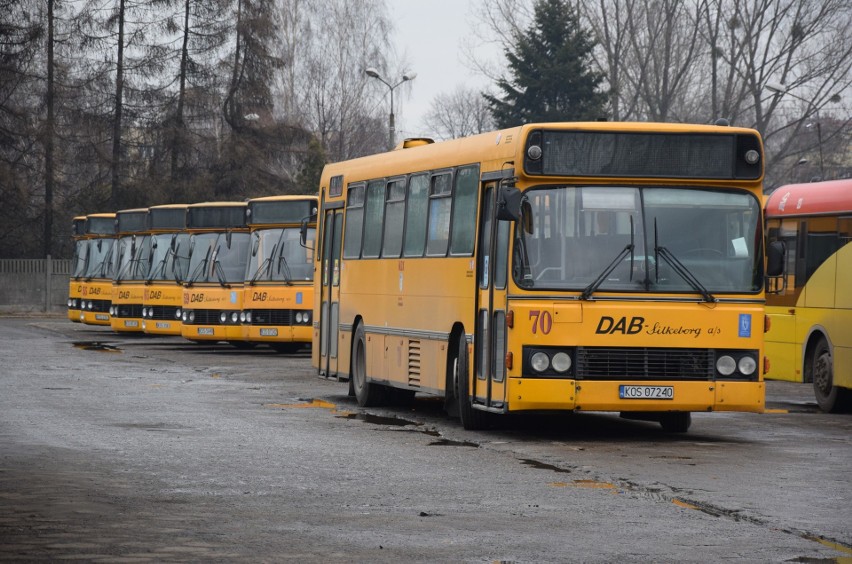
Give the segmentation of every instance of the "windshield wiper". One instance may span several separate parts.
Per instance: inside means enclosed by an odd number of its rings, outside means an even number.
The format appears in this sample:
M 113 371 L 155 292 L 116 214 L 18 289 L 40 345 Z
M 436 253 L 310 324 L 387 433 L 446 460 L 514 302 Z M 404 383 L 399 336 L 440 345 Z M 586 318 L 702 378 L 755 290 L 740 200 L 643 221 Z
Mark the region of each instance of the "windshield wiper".
M 213 271 L 215 272 L 218 281 L 222 287 L 229 288 L 232 286 L 228 283 L 225 276 L 223 267 L 218 259 L 214 259 L 213 266 Z
M 191 287 L 195 282 L 199 278 L 206 268 L 210 255 L 212 249 L 208 248 L 205 258 L 200 262 L 196 268 L 189 277 L 189 279 L 184 286 Z
M 700 293 L 706 302 L 715 303 L 717 300 L 700 282 L 688 268 L 670 251 L 665 247 L 658 244 L 657 224 L 655 219 L 654 227 L 655 247 L 655 263 L 659 266 L 659 261 L 657 257 L 661 257 L 667 261 L 676 273 L 699 293 Z M 656 274 L 657 282 L 659 281 L 659 269 L 658 266 Z
M 267 256 L 258 267 L 256 271 L 252 277 L 249 281 L 249 285 L 255 285 L 256 281 L 260 277 L 261 273 L 265 270 L 268 272 L 271 262 L 271 258 Z
M 292 276 L 286 258 L 283 253 L 278 257 L 277 273 L 281 273 L 283 267 L 285 281 L 288 285 L 292 285 Z
M 614 259 L 601 273 L 595 280 L 584 289 L 580 296 L 581 301 L 590 299 L 592 295 L 606 279 L 609 274 L 630 254 L 630 279 L 632 282 L 634 257 L 634 248 L 635 250 L 634 239 L 635 234 L 632 214 L 630 217 L 631 233 L 631 239 L 629 244 L 624 247 Z

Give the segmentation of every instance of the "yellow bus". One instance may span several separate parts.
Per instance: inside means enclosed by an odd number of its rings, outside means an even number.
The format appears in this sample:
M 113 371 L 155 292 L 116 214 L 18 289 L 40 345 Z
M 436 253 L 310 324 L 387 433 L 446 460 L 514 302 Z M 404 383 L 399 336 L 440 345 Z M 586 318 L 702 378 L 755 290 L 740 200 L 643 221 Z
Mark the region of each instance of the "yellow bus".
M 86 261 L 88 249 L 88 240 L 85 234 L 85 230 L 86 216 L 77 216 L 72 219 L 72 239 L 74 246 L 69 283 L 69 295 L 67 303 L 68 311 L 68 319 L 73 322 L 81 322 L 80 316 L 81 310 L 82 277 L 85 271 Z
M 186 278 L 188 271 L 189 235 L 186 231 L 186 214 L 187 206 L 182 204 L 170 204 L 149 207 L 148 228 L 151 235 L 150 267 L 144 288 L 142 305 L 143 331 L 147 334 L 181 336 L 183 292 L 182 281 Z
M 110 317 L 109 313 L 112 296 L 112 279 L 114 271 L 114 249 L 116 238 L 115 213 L 98 213 L 87 215 L 85 231 L 89 241 L 85 271 L 82 277 L 81 298 L 81 310 L 80 319 L 84 324 L 110 326 Z
M 144 284 L 150 264 L 150 236 L 148 232 L 148 212 L 147 208 L 116 211 L 116 223 L 117 239 L 115 268 L 112 291 L 112 302 L 110 308 L 110 325 L 114 332 L 142 332 L 142 308 Z
M 327 165 L 321 179 L 312 363 L 321 377 L 348 381 L 361 407 L 419 393 L 445 397 L 445 408 L 469 429 L 486 426 L 490 414 L 560 411 L 607 411 L 631 418 L 658 421 L 666 431 L 685 432 L 691 424 L 691 412 L 728 411 L 763 412 L 764 259 L 762 212 L 763 147 L 759 133 L 751 129 L 709 125 L 593 122 L 532 124 L 440 143 L 417 140 L 403 142 L 395 151 Z
M 311 342 L 312 333 L 313 283 L 313 253 L 317 207 L 317 196 L 273 196 L 248 200 L 247 213 L 251 236 L 241 317 L 245 341 L 253 343 L 264 343 L 280 352 L 294 352 Z
M 225 341 L 241 348 L 250 346 L 244 339 L 240 322 L 246 265 L 248 260 L 250 235 L 246 221 L 246 202 L 212 202 L 188 205 L 186 218 L 187 230 L 190 235 L 188 275 L 184 283 L 181 333 L 184 338 L 194 341 Z
M 771 363 L 766 378 L 812 383 L 819 407 L 829 413 L 852 408 L 852 277 L 852 179 L 838 180 L 782 186 L 773 191 L 766 203 L 767 238 L 770 246 L 779 245 L 785 250 L 782 273 L 768 280 L 767 313 L 771 323 L 771 330 L 767 335 L 766 351 Z

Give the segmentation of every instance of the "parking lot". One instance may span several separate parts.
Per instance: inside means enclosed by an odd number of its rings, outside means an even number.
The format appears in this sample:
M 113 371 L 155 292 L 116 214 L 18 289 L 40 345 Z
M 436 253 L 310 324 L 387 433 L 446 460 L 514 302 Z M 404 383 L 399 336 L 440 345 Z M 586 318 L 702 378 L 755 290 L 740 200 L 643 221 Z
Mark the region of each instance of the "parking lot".
M 362 409 L 347 394 L 347 385 L 317 378 L 307 353 L 285 355 L 263 348 L 243 352 L 224 345 L 203 346 L 178 339 L 125 335 L 56 318 L 0 317 L 0 356 L 3 360 L 0 416 L 0 560 L 73 560 L 120 562 L 225 560 L 551 562 L 580 561 L 840 561 L 852 557 L 852 414 L 820 414 L 808 385 L 768 382 L 766 414 L 698 413 L 688 434 L 665 434 L 657 424 L 621 419 L 615 414 L 510 417 L 483 432 L 469 432 L 441 412 L 441 402 L 418 397 L 411 406 Z

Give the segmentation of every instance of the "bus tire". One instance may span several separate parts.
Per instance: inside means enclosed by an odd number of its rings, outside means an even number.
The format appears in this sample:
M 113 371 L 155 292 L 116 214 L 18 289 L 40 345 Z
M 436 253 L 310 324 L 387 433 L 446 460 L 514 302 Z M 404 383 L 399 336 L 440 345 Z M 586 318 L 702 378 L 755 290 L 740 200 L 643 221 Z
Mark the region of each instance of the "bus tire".
M 359 323 L 355 331 L 352 345 L 351 364 L 352 362 L 351 379 L 352 385 L 358 405 L 362 407 L 370 407 L 382 405 L 384 403 L 387 389 L 383 386 L 378 384 L 372 384 L 367 381 L 367 354 L 365 333 L 363 328 L 363 324 Z
M 691 412 L 670 412 L 662 415 L 659 421 L 661 426 L 665 432 L 674 433 L 683 433 L 687 432 L 691 425 Z
M 833 361 L 829 347 L 825 338 L 820 338 L 815 345 L 811 359 L 811 373 L 816 401 L 821 410 L 831 413 L 841 411 L 843 407 L 842 390 L 833 385 Z
M 469 376 L 468 370 L 467 344 L 464 334 L 460 334 L 456 349 L 456 353 L 453 364 L 453 380 L 456 387 L 455 391 L 458 402 L 458 411 L 463 428 L 467 430 L 479 430 L 485 428 L 487 424 L 487 413 L 473 408 L 471 404 L 468 387 Z

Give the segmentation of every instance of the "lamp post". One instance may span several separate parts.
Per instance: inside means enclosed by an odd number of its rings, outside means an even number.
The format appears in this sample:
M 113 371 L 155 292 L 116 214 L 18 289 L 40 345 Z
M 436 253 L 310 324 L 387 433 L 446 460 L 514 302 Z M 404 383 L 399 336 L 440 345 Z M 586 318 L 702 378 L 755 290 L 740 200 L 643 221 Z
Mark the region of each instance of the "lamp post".
M 388 87 L 390 92 L 389 134 L 389 150 L 394 148 L 395 139 L 395 123 L 394 110 L 393 93 L 396 88 L 405 82 L 412 80 L 416 77 L 416 73 L 407 73 L 403 75 L 400 81 L 395 84 L 391 84 L 382 77 L 375 68 L 369 67 L 364 71 L 367 75 L 380 81 Z
M 782 95 L 787 94 L 792 97 L 804 102 L 813 108 L 816 116 L 816 123 L 818 142 L 820 176 L 820 180 L 825 180 L 821 127 L 821 123 L 819 113 L 819 109 L 813 102 L 795 94 L 784 88 L 784 86 L 772 83 L 766 83 L 766 88 L 771 91 L 775 92 Z M 812 124 L 806 124 L 806 127 L 811 127 Z

